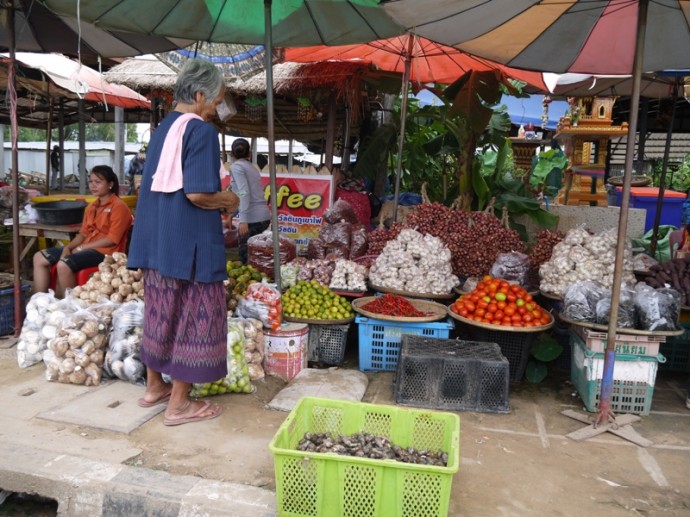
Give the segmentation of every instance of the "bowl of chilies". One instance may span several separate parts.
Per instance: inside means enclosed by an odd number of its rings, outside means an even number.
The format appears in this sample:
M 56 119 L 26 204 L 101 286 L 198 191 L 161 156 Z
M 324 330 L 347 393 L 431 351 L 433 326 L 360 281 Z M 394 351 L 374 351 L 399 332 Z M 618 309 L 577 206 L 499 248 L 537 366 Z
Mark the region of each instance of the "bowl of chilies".
M 436 302 L 409 298 L 394 294 L 387 293 L 380 296 L 363 297 L 352 302 L 353 309 L 360 314 L 369 318 L 388 321 L 409 322 L 430 322 L 444 319 L 447 315 L 446 307 Z

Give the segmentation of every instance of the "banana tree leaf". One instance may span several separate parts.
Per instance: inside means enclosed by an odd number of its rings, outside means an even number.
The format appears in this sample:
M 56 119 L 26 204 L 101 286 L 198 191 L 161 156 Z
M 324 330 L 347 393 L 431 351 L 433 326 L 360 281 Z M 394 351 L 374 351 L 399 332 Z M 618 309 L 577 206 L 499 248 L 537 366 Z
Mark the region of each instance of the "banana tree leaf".
M 559 357 L 563 353 L 563 348 L 561 344 L 553 338 L 546 334 L 542 334 L 534 344 L 531 351 L 531 355 L 540 361 L 547 363 L 552 361 Z
M 499 82 L 500 72 L 496 71 L 478 72 L 471 69 L 444 91 L 444 96 L 448 99 L 453 99 L 451 108 L 448 113 L 450 117 L 461 115 L 466 117 L 472 131 L 479 134 L 487 127 L 494 113 L 493 109 L 485 105 L 485 103 L 494 104 L 496 97 L 500 98 Z
M 472 184 L 474 192 L 478 205 L 476 210 L 482 210 L 488 202 L 490 197 L 490 189 L 484 176 L 481 169 L 481 163 L 476 163 L 476 161 L 472 171 Z
M 528 381 L 534 383 L 539 383 L 543 381 L 546 377 L 548 372 L 545 363 L 537 361 L 530 361 L 527 365 L 525 375 Z
M 555 228 L 559 217 L 543 209 L 540 204 L 536 199 L 524 197 L 508 192 L 504 192 L 497 200 L 497 208 L 507 207 L 510 214 L 514 215 L 525 214 L 529 216 L 535 223 L 546 228 Z

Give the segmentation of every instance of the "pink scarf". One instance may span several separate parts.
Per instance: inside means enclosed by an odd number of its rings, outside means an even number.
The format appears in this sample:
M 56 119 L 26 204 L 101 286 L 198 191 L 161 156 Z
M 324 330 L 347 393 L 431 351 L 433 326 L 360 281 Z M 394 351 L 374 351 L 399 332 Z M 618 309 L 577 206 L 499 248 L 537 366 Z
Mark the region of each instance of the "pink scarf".
M 172 124 L 165 139 L 156 171 L 153 176 L 151 190 L 157 192 L 169 193 L 174 192 L 183 188 L 182 159 L 182 141 L 188 122 L 193 119 L 204 120 L 196 114 L 190 113 L 185 113 L 178 117 L 176 121 Z M 222 181 L 228 174 L 221 160 L 219 174 Z

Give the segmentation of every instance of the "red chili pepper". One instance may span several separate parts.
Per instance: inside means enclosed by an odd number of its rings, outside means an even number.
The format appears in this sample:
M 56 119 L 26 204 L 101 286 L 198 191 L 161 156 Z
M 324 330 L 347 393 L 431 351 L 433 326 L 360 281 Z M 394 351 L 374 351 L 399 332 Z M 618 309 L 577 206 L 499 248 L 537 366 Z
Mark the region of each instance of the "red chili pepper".
M 429 315 L 417 309 L 406 299 L 398 295 L 387 293 L 362 306 L 363 309 L 373 313 L 391 316 L 404 317 L 423 317 Z

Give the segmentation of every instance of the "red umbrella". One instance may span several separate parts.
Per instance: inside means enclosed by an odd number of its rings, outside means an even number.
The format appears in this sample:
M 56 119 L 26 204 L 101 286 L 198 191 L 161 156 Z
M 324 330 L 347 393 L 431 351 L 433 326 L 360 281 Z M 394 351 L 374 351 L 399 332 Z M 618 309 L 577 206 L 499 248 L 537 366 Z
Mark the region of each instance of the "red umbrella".
M 402 163 L 402 155 L 407 107 L 409 81 L 418 84 L 433 82 L 440 83 L 452 83 L 469 70 L 484 71 L 499 69 L 508 76 L 526 82 L 534 90 L 548 92 L 542 73 L 518 70 L 483 59 L 411 34 L 407 34 L 366 43 L 341 46 L 319 46 L 285 49 L 285 61 L 314 62 L 333 60 L 359 60 L 372 63 L 386 71 L 403 73 L 403 83 L 400 134 L 398 140 L 398 157 L 397 162 L 394 201 L 394 219 L 397 219 L 397 206 Z
M 373 64 L 384 71 L 404 73 L 406 62 L 410 61 L 410 71 L 409 80 L 415 83 L 452 83 L 469 70 L 483 71 L 497 69 L 502 70 L 507 76 L 526 82 L 531 88 L 544 92 L 549 91 L 541 73 L 512 68 L 483 58 L 477 57 L 452 47 L 445 46 L 422 37 L 415 37 L 411 35 L 403 35 L 390 38 L 359 44 L 336 46 L 318 46 L 284 49 L 286 61 L 301 62 L 315 62 L 333 60 L 359 60 Z

